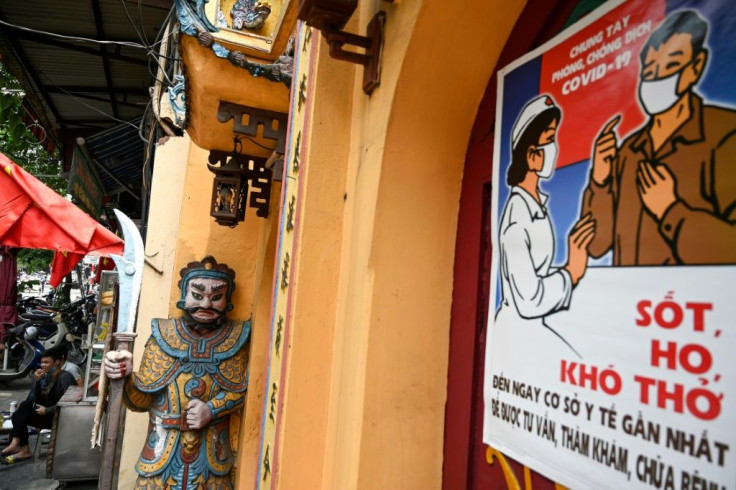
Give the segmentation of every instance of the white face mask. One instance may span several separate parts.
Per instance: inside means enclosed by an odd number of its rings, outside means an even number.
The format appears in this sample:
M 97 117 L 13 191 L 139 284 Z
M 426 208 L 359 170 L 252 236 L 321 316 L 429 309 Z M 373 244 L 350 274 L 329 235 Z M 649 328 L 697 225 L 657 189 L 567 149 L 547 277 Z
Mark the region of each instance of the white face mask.
M 641 81 L 639 87 L 639 98 L 646 112 L 651 115 L 662 113 L 674 106 L 679 98 L 677 94 L 677 87 L 679 83 L 680 76 L 682 72 L 680 71 L 670 76 L 662 79 L 647 81 Z
M 537 150 L 543 150 L 544 158 L 542 169 L 537 172 L 539 177 L 545 179 L 549 179 L 554 172 L 558 148 L 557 147 L 556 142 L 552 142 L 545 145 L 539 146 L 538 145 Z

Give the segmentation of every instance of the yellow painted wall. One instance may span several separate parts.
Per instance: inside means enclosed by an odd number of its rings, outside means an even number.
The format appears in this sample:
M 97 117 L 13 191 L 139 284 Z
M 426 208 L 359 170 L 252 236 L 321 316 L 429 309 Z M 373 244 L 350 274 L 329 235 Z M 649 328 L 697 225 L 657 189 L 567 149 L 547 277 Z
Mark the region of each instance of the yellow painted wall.
M 227 315 L 234 319 L 247 319 L 254 313 L 253 302 L 258 304 L 251 333 L 251 350 L 250 383 L 246 400 L 245 417 L 243 421 L 236 417 L 231 419 L 232 428 L 242 428 L 243 448 L 250 448 L 257 444 L 263 386 L 262 382 L 268 339 L 268 312 L 270 301 L 270 293 L 254 296 L 255 283 L 270 289 L 276 232 L 270 230 L 277 225 L 277 214 L 280 185 L 273 186 L 270 219 L 257 218 L 253 209 L 248 210 L 245 221 L 234 228 L 218 226 L 208 214 L 214 176 L 206 167 L 208 152 L 189 142 L 189 138 L 173 138 L 157 149 L 146 252 L 155 261 L 159 255 L 163 257 L 163 276 L 146 266 L 137 326 L 138 338 L 135 345 L 134 359 L 137 366 L 141 358 L 144 344 L 150 333 L 150 318 L 179 316 L 183 313 L 174 305 L 179 298 L 179 270 L 189 262 L 212 254 L 218 261 L 227 263 L 236 273 L 236 288 L 232 299 L 235 309 Z M 136 477 L 134 466 L 144 441 L 147 415 L 128 412 L 122 452 L 119 488 L 131 488 Z M 250 460 L 244 455 L 238 459 L 238 467 L 255 466 L 256 454 L 252 454 Z M 257 263 L 259 257 L 265 257 L 260 267 Z M 236 449 L 240 444 L 234 440 Z
M 441 487 L 443 439 L 453 267 L 457 217 L 465 152 L 477 108 L 504 43 L 523 7 L 524 1 L 475 0 L 461 3 L 406 1 L 390 4 L 383 2 L 361 2 L 361 15 L 354 17 L 347 30 L 360 31 L 379 6 L 388 12 L 381 85 L 369 98 L 361 92 L 362 70 L 328 57 L 322 40 L 314 78 L 316 84 L 307 145 L 308 167 L 300 219 L 298 258 L 292 301 L 294 318 L 276 487 L 284 489 L 315 488 L 330 489 L 377 488 L 425 489 Z
M 251 338 L 251 349 L 249 385 L 246 400 L 245 416 L 241 422 L 240 433 L 240 443 L 232 446 L 239 448 L 236 463 L 236 488 L 251 488 L 256 476 L 258 465 L 258 452 L 262 420 L 263 397 L 265 388 L 265 372 L 267 363 L 271 306 L 271 296 L 273 280 L 273 265 L 275 260 L 279 214 L 281 183 L 273 183 L 269 219 L 257 218 L 253 215 L 249 216 L 253 222 L 257 219 L 259 223 L 258 248 L 266 247 L 264 259 L 255 272 L 252 283 L 260 286 L 254 293 L 253 328 Z
M 462 172 L 469 135 L 484 89 L 508 35 L 525 1 L 472 0 L 458 4 L 404 0 L 392 3 L 363 1 L 347 30 L 360 32 L 378 7 L 388 11 L 381 86 L 369 98 L 361 92 L 362 68 L 329 58 L 322 38 L 315 68 L 311 75 L 315 83 L 304 159 L 308 162 L 303 179 L 290 311 L 293 316 L 287 369 L 276 483 L 280 489 L 428 489 L 441 487 L 442 459 L 453 263 Z M 237 488 L 255 488 L 265 360 L 267 351 L 275 239 L 276 215 L 274 206 L 270 225 L 265 225 L 252 214 L 234 230 L 217 226 L 208 216 L 212 177 L 204 165 L 208 153 L 192 145 L 187 157 L 180 210 L 175 212 L 177 195 L 157 220 L 179 220 L 178 235 L 170 228 L 161 247 L 175 247 L 167 285 L 144 282 L 144 292 L 166 291 L 170 299 L 159 299 L 155 315 L 176 313 L 178 269 L 208 252 L 237 269 L 234 319 L 249 315 L 258 273 L 252 259 L 266 242 L 266 262 L 260 282 L 253 335 L 250 385 L 239 447 Z M 141 446 L 127 430 L 120 488 L 129 488 L 130 472 Z M 151 306 L 138 325 L 143 339 L 153 310 Z
M 151 318 L 168 316 L 170 309 L 170 297 L 171 284 L 173 280 L 176 250 L 171 239 L 179 234 L 179 217 L 185 190 L 187 161 L 191 144 L 187 136 L 178 138 L 171 138 L 165 144 L 157 146 L 154 168 L 148 226 L 145 248 L 146 258 L 164 273 L 160 274 L 148 265 L 144 266 L 143 278 L 136 330 L 138 336 L 134 345 L 134 366 L 139 366 L 144 344 L 150 333 L 150 322 Z M 118 479 L 118 488 L 123 489 L 132 488 L 137 475 L 134 466 L 145 440 L 148 418 L 147 414 L 127 412 L 125 421 Z
M 291 409 L 288 403 L 283 414 L 284 423 L 289 432 L 284 445 L 279 464 L 285 465 L 285 470 L 278 474 L 280 488 L 321 488 L 323 469 L 322 464 L 303 464 L 292 472 L 292 462 L 306 460 L 319 462 L 326 450 L 331 371 L 329 363 L 337 318 L 336 302 L 339 285 L 344 213 L 347 172 L 347 166 L 338 164 L 347 160 L 350 149 L 350 119 L 352 115 L 353 70 L 331 62 L 329 58 L 319 58 L 315 78 L 315 92 L 310 95 L 313 114 L 330 115 L 321 119 L 319 129 L 306 145 L 302 160 L 309 162 L 306 169 L 302 166 L 299 177 L 305 191 L 299 195 L 299 205 L 304 211 L 301 216 L 296 239 L 299 254 L 293 260 L 294 268 L 291 282 L 293 288 L 290 344 L 299 348 L 289 350 L 290 366 L 287 372 L 286 386 L 290 400 L 298 400 L 298 406 L 309 405 L 310 410 Z M 308 457 L 302 452 L 310 446 Z

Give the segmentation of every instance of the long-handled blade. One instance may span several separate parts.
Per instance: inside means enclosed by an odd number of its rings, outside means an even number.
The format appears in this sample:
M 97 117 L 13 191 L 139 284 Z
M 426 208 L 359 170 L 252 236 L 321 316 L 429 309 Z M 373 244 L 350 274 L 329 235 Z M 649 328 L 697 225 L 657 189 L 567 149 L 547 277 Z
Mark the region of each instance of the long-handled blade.
M 125 242 L 124 256 L 112 256 L 118 270 L 118 328 L 114 336 L 114 350 L 131 350 L 133 341 L 136 335 L 134 331 L 136 314 L 141 287 L 142 274 L 144 261 L 144 251 L 142 239 L 134 223 L 124 214 L 116 209 L 115 213 L 122 230 Z M 116 458 L 117 443 L 122 405 L 123 379 L 110 380 L 110 387 L 108 401 L 108 417 L 101 473 L 98 484 L 98 489 L 111 490 Z
M 123 256 L 111 255 L 118 269 L 118 285 L 119 289 L 117 332 L 134 332 L 136 312 L 140 293 L 144 259 L 144 248 L 141 236 L 136 226 L 124 213 L 116 209 L 114 211 L 122 230 L 125 244 Z

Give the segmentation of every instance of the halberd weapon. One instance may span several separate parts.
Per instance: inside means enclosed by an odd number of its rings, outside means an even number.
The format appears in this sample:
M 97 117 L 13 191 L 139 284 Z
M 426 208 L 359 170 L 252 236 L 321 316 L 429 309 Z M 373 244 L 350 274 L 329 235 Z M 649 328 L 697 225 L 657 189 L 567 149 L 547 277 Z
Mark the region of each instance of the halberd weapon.
M 131 351 L 132 342 L 136 336 L 135 329 L 136 314 L 141 287 L 144 258 L 144 248 L 142 238 L 135 224 L 123 213 L 116 209 L 115 213 L 122 231 L 125 245 L 123 256 L 111 255 L 118 269 L 118 314 L 117 331 L 113 334 L 115 351 L 124 350 Z M 110 385 L 108 401 L 108 415 L 101 472 L 98 487 L 105 490 L 111 489 L 116 452 L 122 401 L 123 386 L 125 378 L 110 380 Z M 101 392 L 98 404 L 102 401 L 103 396 Z

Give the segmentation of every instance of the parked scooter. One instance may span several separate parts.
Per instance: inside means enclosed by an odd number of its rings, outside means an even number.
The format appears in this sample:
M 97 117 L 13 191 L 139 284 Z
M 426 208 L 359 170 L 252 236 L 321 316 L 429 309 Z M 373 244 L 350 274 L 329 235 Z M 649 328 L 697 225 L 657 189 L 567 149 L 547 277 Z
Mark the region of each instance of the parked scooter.
M 47 307 L 51 304 L 43 297 L 37 296 L 29 296 L 23 299 L 19 294 L 19 298 L 16 304 L 17 313 L 20 315 L 31 311 L 35 309 Z
M 40 307 L 28 313 L 19 315 L 22 319 L 27 320 L 24 338 L 30 341 L 36 340 L 42 344 L 43 348 L 47 349 L 68 343 L 67 359 L 74 364 L 83 364 L 86 359 L 86 353 L 81 346 L 82 336 L 89 332 L 89 324 L 95 321 L 93 312 L 96 305 L 95 295 L 91 294 L 60 308 L 46 307 Z
M 44 350 L 42 346 L 33 344 L 22 337 L 25 331 L 24 324 L 15 325 L 3 322 L 2 327 L 3 336 L 2 349 L 2 363 L 0 371 L 0 382 L 7 383 L 11 381 L 25 376 L 40 366 L 41 355 Z
M 60 308 L 38 305 L 38 308 L 23 312 L 19 316 L 22 322 L 7 330 L 8 337 L 4 343 L 5 347 L 2 360 L 2 370 L 0 370 L 0 382 L 13 380 L 24 376 L 40 366 L 40 356 L 43 351 L 55 347 L 60 346 L 66 349 L 69 362 L 80 365 L 86 361 L 86 352 L 82 346 L 82 335 L 87 334 L 90 323 L 94 322 L 93 312 L 95 305 L 94 295 L 89 295 Z

